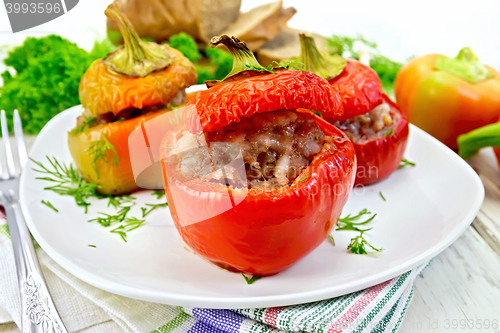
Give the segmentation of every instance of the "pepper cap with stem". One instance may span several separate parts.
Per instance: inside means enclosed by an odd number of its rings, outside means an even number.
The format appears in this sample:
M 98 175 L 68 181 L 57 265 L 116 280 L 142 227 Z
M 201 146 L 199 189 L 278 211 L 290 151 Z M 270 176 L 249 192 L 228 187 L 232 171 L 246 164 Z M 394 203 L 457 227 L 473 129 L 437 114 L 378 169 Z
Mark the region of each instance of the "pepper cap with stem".
M 468 81 L 471 83 L 476 83 L 494 77 L 494 74 L 489 71 L 469 47 L 465 47 L 460 50 L 458 55 L 454 58 L 449 58 L 445 56 L 440 56 L 435 63 L 434 68 L 438 70 L 443 70 Z
M 316 46 L 314 38 L 303 33 L 299 33 L 301 48 L 301 59 L 304 64 L 305 70 L 312 72 L 328 80 L 336 77 L 342 72 L 347 64 L 347 60 L 338 54 L 332 55 L 325 52 L 320 52 Z
M 476 155 L 481 148 L 488 147 L 500 147 L 500 122 L 488 125 L 459 136 L 457 140 L 459 150 L 459 154 L 462 158 L 467 159 Z
M 221 44 L 225 46 L 231 54 L 233 58 L 233 64 L 232 69 L 224 79 L 220 80 L 210 80 L 205 82 L 208 88 L 215 86 L 222 83 L 233 81 L 244 78 L 249 77 L 273 73 L 270 68 L 265 68 L 258 62 L 253 53 L 244 42 L 235 37 L 231 37 L 227 35 L 213 36 L 209 44 L 213 48 Z
M 141 40 L 130 21 L 125 15 L 117 4 L 111 3 L 105 11 L 106 16 L 117 23 L 124 40 L 124 45 L 108 55 L 103 60 L 104 65 L 112 72 L 132 77 L 144 77 L 153 72 L 162 70 L 169 66 L 175 60 L 175 56 L 171 53 L 168 45 L 162 45 L 152 42 L 145 42 Z

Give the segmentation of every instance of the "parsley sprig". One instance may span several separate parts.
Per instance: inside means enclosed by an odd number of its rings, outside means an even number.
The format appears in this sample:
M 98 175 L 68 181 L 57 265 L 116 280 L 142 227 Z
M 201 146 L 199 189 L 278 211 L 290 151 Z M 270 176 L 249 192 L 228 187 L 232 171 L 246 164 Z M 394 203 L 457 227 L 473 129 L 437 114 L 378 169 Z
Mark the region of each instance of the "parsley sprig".
M 361 231 L 359 236 L 352 238 L 350 243 L 347 248 L 349 250 L 353 253 L 358 254 L 367 254 L 366 248 L 366 244 L 367 245 L 374 250 L 378 252 L 382 251 L 384 249 L 382 248 L 378 249 L 371 245 L 363 236 L 364 231 L 365 230 Z
M 358 214 L 353 216 L 350 214 L 338 220 L 336 231 L 348 230 L 360 232 L 359 235 L 351 239 L 351 241 L 347 248 L 349 250 L 353 253 L 358 254 L 367 254 L 366 247 L 367 246 L 378 252 L 382 251 L 383 248 L 378 249 L 373 246 L 364 238 L 363 234 L 373 228 L 368 228 L 362 229 L 362 225 L 363 226 L 369 223 L 374 220 L 377 215 L 376 213 L 369 217 L 367 216 L 373 214 L 366 209 L 362 209 Z M 335 242 L 333 237 L 330 234 L 328 237 L 331 242 L 335 247 Z M 365 221 L 358 221 L 364 217 L 368 217 Z

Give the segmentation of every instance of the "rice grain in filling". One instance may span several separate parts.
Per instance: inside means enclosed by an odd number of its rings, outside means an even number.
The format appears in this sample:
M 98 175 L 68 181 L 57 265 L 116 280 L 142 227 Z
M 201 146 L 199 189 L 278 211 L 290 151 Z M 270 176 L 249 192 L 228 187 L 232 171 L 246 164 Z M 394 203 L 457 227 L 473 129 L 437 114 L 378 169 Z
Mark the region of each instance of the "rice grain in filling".
M 270 112 L 256 114 L 225 127 L 199 136 L 194 135 L 186 131 L 176 144 L 172 152 L 180 157 L 179 167 L 181 172 L 190 178 L 203 178 L 209 181 L 216 181 L 223 177 L 222 170 L 211 164 L 214 160 L 221 161 L 225 166 L 241 154 L 245 165 L 245 174 L 248 188 L 262 188 L 267 189 L 290 185 L 311 162 L 316 154 L 320 152 L 325 144 L 329 140 L 318 126 L 312 114 L 285 110 Z M 223 176 L 228 178 L 235 184 L 242 183 L 230 172 Z
M 334 126 L 347 133 L 351 140 L 356 143 L 362 143 L 370 140 L 387 136 L 390 131 L 394 129 L 400 120 L 400 115 L 392 111 L 388 103 L 382 103 L 369 112 L 365 114 L 344 121 L 332 123 Z

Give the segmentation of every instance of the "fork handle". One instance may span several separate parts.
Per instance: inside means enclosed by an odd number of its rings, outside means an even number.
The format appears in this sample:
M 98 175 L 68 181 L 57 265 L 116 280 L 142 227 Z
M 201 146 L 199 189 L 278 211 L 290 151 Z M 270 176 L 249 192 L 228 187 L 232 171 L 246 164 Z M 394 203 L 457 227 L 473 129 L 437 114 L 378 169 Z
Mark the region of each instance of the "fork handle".
M 17 271 L 21 306 L 22 330 L 23 333 L 44 333 L 52 331 L 59 333 L 66 333 L 68 332 L 58 314 L 48 290 L 33 244 L 31 236 L 29 232 L 22 212 L 18 202 L 16 202 L 4 206 L 12 242 L 14 255 Z

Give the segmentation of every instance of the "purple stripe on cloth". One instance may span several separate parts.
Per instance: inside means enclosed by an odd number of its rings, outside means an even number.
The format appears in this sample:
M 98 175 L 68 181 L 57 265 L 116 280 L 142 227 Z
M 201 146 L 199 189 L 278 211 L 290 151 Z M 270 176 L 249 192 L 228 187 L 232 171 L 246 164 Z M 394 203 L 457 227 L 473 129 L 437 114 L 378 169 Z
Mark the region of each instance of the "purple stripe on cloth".
M 189 333 L 225 333 L 225 332 L 221 330 L 210 325 L 208 325 L 202 322 L 203 321 L 198 321 L 186 332 Z
M 217 329 L 227 333 L 238 333 L 242 322 L 245 320 L 245 317 L 238 314 L 234 312 L 229 310 L 209 309 L 193 308 L 192 313 L 193 317 L 197 318 L 202 322 L 211 326 Z M 191 330 L 195 328 L 194 326 L 188 333 L 192 333 Z M 201 332 L 199 331 L 192 331 L 195 332 Z

